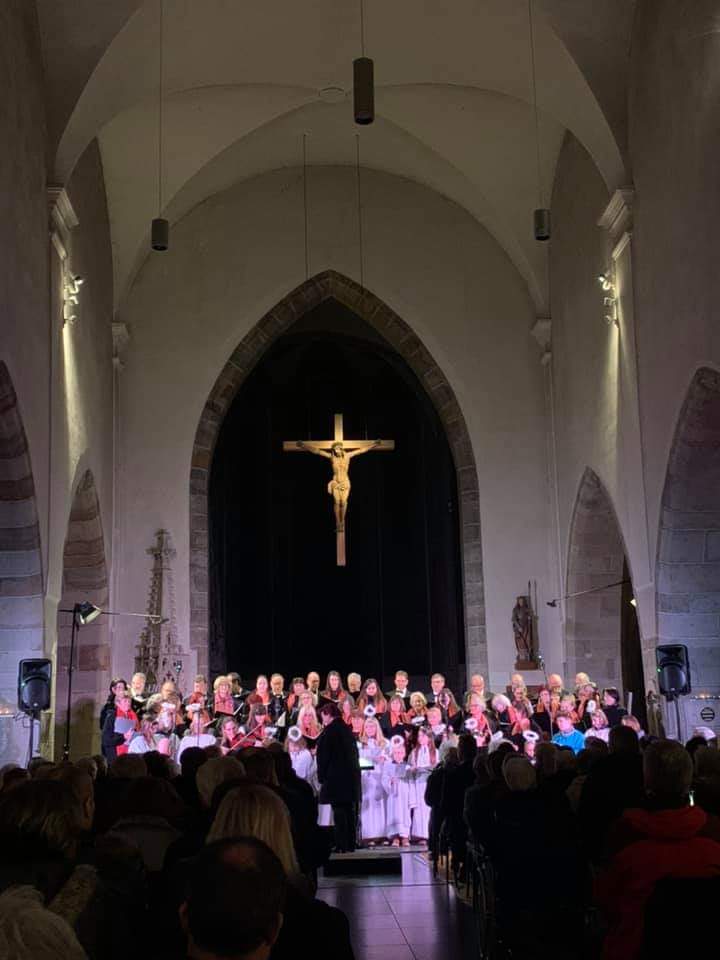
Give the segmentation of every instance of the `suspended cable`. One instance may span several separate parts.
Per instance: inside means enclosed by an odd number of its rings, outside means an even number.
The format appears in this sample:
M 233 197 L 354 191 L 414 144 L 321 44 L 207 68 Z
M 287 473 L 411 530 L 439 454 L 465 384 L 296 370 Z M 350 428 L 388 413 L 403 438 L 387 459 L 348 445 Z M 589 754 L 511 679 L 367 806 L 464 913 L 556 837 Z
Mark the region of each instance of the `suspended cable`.
M 551 230 L 550 219 L 550 210 L 544 207 L 543 198 L 542 172 L 539 117 L 537 94 L 535 36 L 533 14 L 533 0 L 528 0 L 528 15 L 531 77 L 532 103 L 534 116 L 538 206 L 534 213 L 534 231 L 535 239 L 539 241 L 545 241 L 549 239 Z
M 303 195 L 304 217 L 304 244 L 305 266 L 305 272 L 306 280 L 309 280 L 309 246 L 308 223 L 308 202 L 307 179 L 307 155 L 306 146 L 307 134 L 303 133 Z
M 163 75 L 164 71 L 163 56 L 164 10 L 164 0 L 158 0 L 159 10 L 158 22 L 159 26 L 158 37 L 159 44 L 158 57 L 158 93 L 157 116 L 157 217 L 152 220 L 151 227 L 151 248 L 156 251 L 164 251 L 168 249 L 169 243 L 169 225 L 167 220 L 162 217 L 163 205 Z
M 362 212 L 361 182 L 360 159 L 360 139 L 359 134 L 356 134 L 356 166 L 357 200 L 358 231 L 359 249 L 359 264 L 360 284 L 364 289 L 364 262 L 363 239 Z

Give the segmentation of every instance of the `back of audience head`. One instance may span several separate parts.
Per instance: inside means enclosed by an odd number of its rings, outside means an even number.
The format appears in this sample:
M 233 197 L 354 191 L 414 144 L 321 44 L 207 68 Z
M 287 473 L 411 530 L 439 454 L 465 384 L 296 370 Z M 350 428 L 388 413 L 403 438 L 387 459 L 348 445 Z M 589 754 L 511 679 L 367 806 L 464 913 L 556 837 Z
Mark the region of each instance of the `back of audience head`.
M 610 729 L 608 741 L 609 753 L 614 754 L 639 755 L 640 749 L 638 738 L 634 730 L 629 727 L 619 725 Z
M 109 768 L 107 758 L 101 754 L 93 755 L 92 759 L 95 761 L 97 773 L 96 774 L 96 780 L 101 780 L 107 777 Z
M 94 783 L 91 775 L 77 764 L 63 763 L 56 766 L 49 772 L 47 779 L 66 783 L 72 791 L 78 805 L 83 830 L 90 830 L 92 826 L 95 807 L 94 790 Z
M 122 812 L 125 817 L 147 817 L 162 818 L 170 822 L 180 821 L 186 812 L 185 807 L 174 788 L 168 781 L 150 776 L 134 779 L 128 788 L 123 799 Z
M 222 800 L 207 838 L 208 842 L 233 837 L 253 837 L 266 843 L 280 860 L 287 875 L 298 873 L 297 864 L 287 808 L 279 796 L 266 786 L 249 781 L 231 790 Z
M 507 757 L 513 755 L 512 747 L 508 744 L 506 749 L 504 744 L 500 744 L 498 748 L 487 756 L 486 761 L 488 775 L 491 781 L 504 782 L 502 771 L 504 762 Z
M 83 826 L 83 817 L 81 807 L 70 785 L 62 781 L 49 779 L 21 783 L 4 795 L 0 804 L 0 847 L 5 855 L 28 860 L 58 857 L 70 860 L 74 858 Z
M 242 759 L 245 769 L 245 773 L 247 777 L 261 783 L 278 786 L 278 779 L 275 770 L 275 764 L 273 760 L 272 754 L 268 753 L 266 749 L 261 748 L 256 750 L 249 750 L 243 755 Z
M 222 756 L 208 759 L 198 770 L 196 776 L 196 783 L 201 802 L 207 809 L 211 808 L 213 795 L 217 787 L 224 781 L 239 779 L 245 776 L 245 767 L 237 758 L 230 756 Z
M 253 837 L 220 840 L 208 844 L 194 862 L 189 878 L 186 900 L 180 910 L 181 923 L 188 937 L 188 954 L 190 958 L 201 957 L 205 960 L 240 960 L 251 957 L 255 960 L 267 960 L 282 926 L 286 881 L 282 863 L 268 846 Z
M 708 744 L 705 738 L 699 735 L 695 735 L 685 744 L 685 748 L 692 758 L 700 749 L 706 749 Z
M 35 779 L 55 764 L 43 757 L 37 756 L 31 759 L 27 765 L 27 771 L 31 779 Z
M 98 767 L 94 757 L 83 757 L 74 762 L 74 766 L 78 769 L 90 776 L 94 783 L 98 777 Z
M 44 906 L 42 893 L 31 886 L 15 886 L 7 889 L 0 895 L 0 956 L 9 960 L 56 960 L 59 956 L 65 960 L 86 960 L 86 954 L 66 920 Z
M 694 763 L 695 773 L 699 778 L 714 779 L 720 779 L 720 751 L 707 746 L 696 751 L 694 755 Z
M 202 765 L 210 759 L 203 748 L 197 747 L 189 747 L 182 751 L 180 761 L 182 777 L 188 779 L 195 780 L 197 772 Z
M 458 757 L 460 763 L 469 762 L 473 761 L 477 753 L 477 744 L 473 735 L 468 733 L 460 735 L 458 742 Z
M 142 757 L 146 765 L 147 774 L 151 777 L 168 781 L 172 779 L 175 773 L 173 762 L 171 758 L 155 750 L 146 752 Z
M 502 767 L 503 777 L 508 788 L 512 792 L 526 792 L 533 789 L 536 785 L 536 771 L 530 762 L 524 757 L 516 755 L 506 755 Z
M 687 803 L 693 776 L 693 761 L 686 749 L 680 744 L 670 740 L 653 742 L 643 754 L 643 774 L 645 790 L 648 796 L 656 806 L 671 808 L 682 806 Z
M 29 780 L 28 770 L 14 765 L 8 765 L 11 769 L 6 769 L 2 777 L 2 781 L 0 785 L 0 795 L 4 796 L 8 792 L 19 784 Z
M 109 777 L 113 779 L 136 779 L 142 777 L 146 777 L 148 773 L 147 767 L 143 756 L 138 754 L 125 754 L 115 758 L 110 765 L 109 770 Z
M 538 743 L 535 755 L 535 766 L 537 777 L 539 781 L 550 777 L 557 773 L 558 767 L 558 758 L 559 752 L 557 746 L 551 743 Z

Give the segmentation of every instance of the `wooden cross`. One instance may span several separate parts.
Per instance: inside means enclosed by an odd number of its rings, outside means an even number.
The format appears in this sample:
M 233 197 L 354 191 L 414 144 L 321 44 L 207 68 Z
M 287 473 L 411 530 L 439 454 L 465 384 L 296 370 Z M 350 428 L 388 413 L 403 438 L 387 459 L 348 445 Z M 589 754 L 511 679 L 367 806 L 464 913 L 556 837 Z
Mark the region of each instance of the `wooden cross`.
M 345 532 L 345 521 L 351 486 L 349 475 L 350 460 L 354 457 L 373 450 L 382 451 L 394 450 L 394 440 L 377 440 L 371 441 L 345 440 L 343 430 L 343 414 L 334 414 L 334 436 L 333 440 L 317 441 L 283 441 L 284 452 L 307 452 L 316 454 L 330 460 L 332 464 L 333 477 L 328 486 L 328 493 L 333 497 L 336 525 L 336 557 L 337 566 L 346 566 Z

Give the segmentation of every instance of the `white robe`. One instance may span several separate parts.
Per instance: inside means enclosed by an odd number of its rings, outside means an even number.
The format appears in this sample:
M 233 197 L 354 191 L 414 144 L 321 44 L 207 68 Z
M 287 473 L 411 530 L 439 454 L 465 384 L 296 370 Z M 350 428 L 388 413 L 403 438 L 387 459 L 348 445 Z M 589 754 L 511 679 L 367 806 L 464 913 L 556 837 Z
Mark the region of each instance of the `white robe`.
M 433 766 L 431 761 L 430 752 L 427 747 L 420 747 L 412 761 L 410 789 L 409 793 L 412 818 L 411 837 L 418 839 L 427 840 L 429 836 L 430 809 L 425 802 L 424 798 L 427 781 Z
M 362 840 L 367 841 L 386 837 L 386 798 L 382 783 L 382 751 L 372 739 L 366 746 L 359 746 L 360 758 L 370 760 L 375 764 L 375 768 L 371 770 L 362 770 L 361 777 L 362 797 L 360 815 L 360 835 Z
M 392 761 L 386 761 L 383 766 L 381 778 L 386 797 L 386 836 L 391 839 L 395 837 L 406 838 L 410 836 L 411 819 L 410 798 L 410 783 L 407 776 L 408 766 L 407 762 L 396 763 Z

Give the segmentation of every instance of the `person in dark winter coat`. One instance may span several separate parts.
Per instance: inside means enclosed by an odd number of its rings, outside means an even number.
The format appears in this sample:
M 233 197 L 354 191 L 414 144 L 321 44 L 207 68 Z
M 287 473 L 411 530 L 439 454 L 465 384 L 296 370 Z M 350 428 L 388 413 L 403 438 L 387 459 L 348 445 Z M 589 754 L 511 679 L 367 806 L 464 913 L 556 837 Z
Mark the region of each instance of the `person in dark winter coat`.
M 361 793 L 361 782 L 358 750 L 351 730 L 342 719 L 339 709 L 335 703 L 326 703 L 320 709 L 320 716 L 323 727 L 317 746 L 317 772 L 320 785 L 319 803 L 332 805 L 335 828 L 335 847 L 340 852 L 352 852 L 356 847 L 357 811 Z

